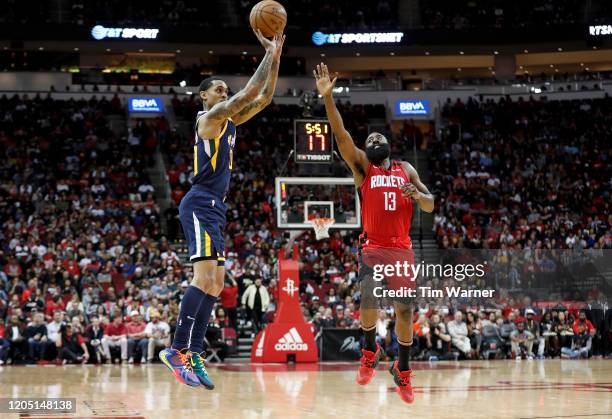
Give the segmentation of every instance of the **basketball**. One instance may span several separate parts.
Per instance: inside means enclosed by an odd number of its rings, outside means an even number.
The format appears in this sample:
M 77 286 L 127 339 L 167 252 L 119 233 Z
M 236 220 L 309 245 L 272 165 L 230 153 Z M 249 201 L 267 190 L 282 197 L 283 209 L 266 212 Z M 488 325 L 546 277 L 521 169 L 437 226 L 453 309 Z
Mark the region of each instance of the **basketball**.
M 256 4 L 251 10 L 249 19 L 251 27 L 255 30 L 259 29 L 265 37 L 272 37 L 283 32 L 287 21 L 287 14 L 285 8 L 278 2 L 271 0 L 263 0 Z

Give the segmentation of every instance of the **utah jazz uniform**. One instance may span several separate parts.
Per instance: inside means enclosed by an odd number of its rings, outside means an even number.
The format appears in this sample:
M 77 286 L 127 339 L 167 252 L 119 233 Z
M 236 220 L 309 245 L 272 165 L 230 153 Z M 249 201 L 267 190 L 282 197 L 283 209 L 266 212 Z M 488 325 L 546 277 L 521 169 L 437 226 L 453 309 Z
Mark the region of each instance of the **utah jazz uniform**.
M 224 201 L 228 190 L 233 162 L 233 152 L 236 136 L 236 126 L 230 118 L 226 121 L 219 136 L 212 139 L 201 139 L 197 132 L 197 123 L 206 112 L 200 111 L 197 116 L 195 127 L 195 137 L 192 187 L 182 200 L 179 207 L 179 214 L 182 227 L 188 243 L 190 259 L 193 263 L 200 260 L 217 260 L 221 266 L 224 261 L 224 232 L 227 207 Z

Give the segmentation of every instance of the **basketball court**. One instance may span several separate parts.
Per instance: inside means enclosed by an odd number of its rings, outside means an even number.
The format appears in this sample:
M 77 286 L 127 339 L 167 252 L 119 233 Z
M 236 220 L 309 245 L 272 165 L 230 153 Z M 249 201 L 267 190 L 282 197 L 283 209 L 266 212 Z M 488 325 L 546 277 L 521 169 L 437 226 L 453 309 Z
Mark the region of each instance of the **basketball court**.
M 391 377 L 385 370 L 386 364 L 381 364 L 376 377 L 370 385 L 361 387 L 354 384 L 356 363 L 268 364 L 213 364 L 209 371 L 217 384 L 214 391 L 180 386 L 162 365 L 31 367 L 0 368 L 2 380 L 2 395 L 12 397 L 76 397 L 76 414 L 57 415 L 61 417 L 145 417 L 149 418 L 200 417 L 213 412 L 217 417 L 240 418 L 270 417 L 299 418 L 356 417 L 381 417 L 478 418 L 578 418 L 582 417 L 609 418 L 612 414 L 612 362 L 604 360 L 573 361 L 547 360 L 543 361 L 501 361 L 412 363 L 415 373 L 415 401 L 413 405 L 404 405 L 395 393 Z M 7 418 L 19 418 L 19 414 L 3 415 Z

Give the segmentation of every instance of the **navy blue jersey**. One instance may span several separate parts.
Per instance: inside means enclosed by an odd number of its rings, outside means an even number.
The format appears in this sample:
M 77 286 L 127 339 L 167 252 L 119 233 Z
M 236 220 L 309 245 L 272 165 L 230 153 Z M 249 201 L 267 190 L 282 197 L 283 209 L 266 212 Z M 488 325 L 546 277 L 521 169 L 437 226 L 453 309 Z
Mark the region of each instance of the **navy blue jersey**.
M 195 185 L 199 185 L 209 191 L 213 195 L 224 198 L 228 190 L 233 162 L 233 152 L 236 136 L 236 124 L 230 119 L 226 120 L 220 135 L 212 139 L 204 139 L 200 138 L 197 132 L 197 124 L 199 120 L 206 112 L 201 111 L 197 114 L 194 153 L 194 176 L 191 182 Z

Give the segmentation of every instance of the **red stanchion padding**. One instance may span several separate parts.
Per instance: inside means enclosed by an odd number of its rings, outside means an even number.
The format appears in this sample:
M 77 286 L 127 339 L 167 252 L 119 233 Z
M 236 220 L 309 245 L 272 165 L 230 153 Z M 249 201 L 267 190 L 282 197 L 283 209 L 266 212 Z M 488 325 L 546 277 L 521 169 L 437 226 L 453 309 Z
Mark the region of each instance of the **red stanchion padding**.
M 252 362 L 287 362 L 289 356 L 293 356 L 296 362 L 316 362 L 318 358 L 318 353 L 312 329 L 305 321 L 300 308 L 299 289 L 299 268 L 297 259 L 298 253 L 296 248 L 293 253 L 294 259 L 285 259 L 283 249 L 279 256 L 279 297 L 278 306 L 273 323 L 269 324 L 264 330 L 258 333 L 253 344 L 251 355 Z

